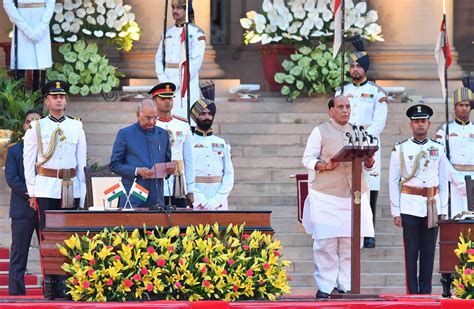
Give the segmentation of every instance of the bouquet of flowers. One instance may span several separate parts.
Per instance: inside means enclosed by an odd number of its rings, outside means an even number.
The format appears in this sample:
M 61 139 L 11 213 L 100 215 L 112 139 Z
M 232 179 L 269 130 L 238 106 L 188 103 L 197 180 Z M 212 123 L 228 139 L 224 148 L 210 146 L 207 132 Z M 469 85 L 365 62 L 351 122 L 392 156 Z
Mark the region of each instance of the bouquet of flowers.
M 240 20 L 241 26 L 245 29 L 244 40 L 245 44 L 261 42 L 261 44 L 278 43 L 289 44 L 299 44 L 316 40 L 323 42 L 331 40 L 334 35 L 333 0 L 264 0 L 262 6 L 263 13 L 259 13 L 252 11 L 247 12 L 246 17 Z M 346 13 L 345 20 L 345 33 L 350 35 L 356 32 L 360 33 L 363 37 L 372 41 L 383 41 L 381 26 L 376 23 L 378 16 L 377 12 L 373 10 L 368 11 L 366 1 L 360 1 L 356 4 L 351 0 L 345 0 Z
M 284 293 L 289 293 L 290 289 L 285 268 L 291 263 L 281 259 L 281 247 L 279 241 L 272 240 L 271 236 L 254 230 L 251 234 L 244 233 L 244 225 L 236 226 L 229 225 L 226 230 L 221 230 L 217 224 L 211 225 L 190 226 L 182 233 L 177 225 L 165 231 L 161 226 L 149 231 L 144 225 L 143 234 L 137 229 L 130 233 L 122 229 L 106 229 L 93 236 L 88 234 L 81 236 L 75 235 L 64 241 L 65 246 L 58 245 L 60 252 L 70 260 L 61 267 L 71 276 L 67 280 L 66 285 L 73 300 L 78 301 L 116 301 L 165 299 L 170 300 L 222 300 L 263 299 L 274 300 Z
M 123 5 L 123 0 L 65 0 L 64 3 L 57 2 L 55 6 L 55 13 L 51 27 L 53 40 L 60 43 L 65 42 L 75 42 L 79 39 L 105 39 L 119 47 L 117 48 L 129 52 L 133 47 L 133 42 L 140 40 L 141 30 L 135 20 L 135 16 L 130 5 Z
M 472 299 L 474 296 L 474 274 L 473 276 L 474 268 L 474 243 L 470 239 L 470 229 L 466 238 L 461 232 L 459 239 L 458 248 L 454 250 L 454 251 L 460 262 L 459 266 L 455 266 L 455 272 L 456 270 L 455 278 L 453 282 L 454 288 L 454 293 L 455 297 L 466 299 Z

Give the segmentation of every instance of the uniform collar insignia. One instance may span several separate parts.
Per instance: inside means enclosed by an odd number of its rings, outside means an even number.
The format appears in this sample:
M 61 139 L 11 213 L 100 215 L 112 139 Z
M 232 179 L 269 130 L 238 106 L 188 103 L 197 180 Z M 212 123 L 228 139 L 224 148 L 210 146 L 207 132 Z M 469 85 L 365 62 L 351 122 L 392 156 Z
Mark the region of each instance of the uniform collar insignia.
M 428 139 L 426 138 L 422 141 L 420 141 L 413 137 L 412 140 L 415 144 L 423 145 L 427 143 L 428 141 Z
M 353 81 L 353 85 L 357 87 L 359 87 L 363 86 L 368 82 L 367 78 L 363 78 L 365 79 L 362 81 L 363 82 L 357 83 Z
M 48 116 L 48 117 L 51 121 L 56 122 L 62 123 L 60 122 L 62 122 L 66 119 L 65 116 L 63 116 L 58 119 L 51 115 Z
M 462 126 L 467 125 L 471 124 L 470 123 L 470 122 L 469 120 L 465 121 L 460 120 L 457 118 L 455 118 L 455 122 L 460 125 Z
M 161 115 L 158 119 L 159 121 L 164 122 L 169 122 L 174 119 L 172 118 L 174 117 L 161 117 Z
M 206 131 L 202 130 L 197 127 L 196 127 L 195 131 L 195 135 L 196 133 L 197 135 L 206 137 L 207 136 L 211 136 L 213 135 L 213 131 L 211 127 L 210 129 Z

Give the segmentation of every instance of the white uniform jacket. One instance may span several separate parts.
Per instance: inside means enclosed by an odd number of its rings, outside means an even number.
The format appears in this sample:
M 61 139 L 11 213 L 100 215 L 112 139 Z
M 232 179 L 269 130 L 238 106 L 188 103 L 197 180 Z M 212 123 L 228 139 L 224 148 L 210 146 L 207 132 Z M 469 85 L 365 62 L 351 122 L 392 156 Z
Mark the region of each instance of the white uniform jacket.
M 74 198 L 80 198 L 80 207 L 83 207 L 86 191 L 84 166 L 86 166 L 86 155 L 87 149 L 85 135 L 81 121 L 70 118 L 66 116 L 58 120 L 51 116 L 47 116 L 39 120 L 41 132 L 41 140 L 38 142 L 36 129 L 37 121 L 31 122 L 32 128 L 26 131 L 24 139 L 24 159 L 25 179 L 29 196 L 58 199 L 61 199 L 61 183 L 62 179 L 37 175 L 36 170 L 36 162 L 43 162 L 44 158 L 38 153 L 38 143 L 41 141 L 44 153 L 48 149 L 53 131 L 58 127 L 62 129 L 66 138 L 62 141 L 57 137 L 55 150 L 51 158 L 41 167 L 52 169 L 68 169 L 72 168 L 76 169 L 76 177 L 72 178 Z
M 402 214 L 406 214 L 419 217 L 427 217 L 427 198 L 423 196 L 403 193 L 401 193 L 401 179 L 411 174 L 413 170 L 417 156 L 420 152 L 424 152 L 419 161 L 419 168 L 414 172 L 414 177 L 404 183 L 404 185 L 421 188 L 424 187 L 430 188 L 439 186 L 439 193 L 435 195 L 437 210 L 439 215 L 447 215 L 448 191 L 448 167 L 449 163 L 446 157 L 444 147 L 437 142 L 431 139 L 426 139 L 421 142 L 413 138 L 411 138 L 397 144 L 392 151 L 390 160 L 389 183 L 389 189 L 391 209 L 391 213 L 394 218 Z M 405 168 L 401 171 L 401 158 L 403 157 Z
M 183 27 L 179 27 L 175 25 L 167 29 L 166 36 L 166 50 L 165 69 L 163 66 L 163 38 L 161 41 L 155 57 L 155 68 L 158 79 L 160 83 L 165 82 L 173 82 L 176 86 L 175 97 L 174 101 L 173 114 L 187 119 L 187 93 L 182 99 L 181 94 L 181 83 L 184 83 L 185 70 L 180 68 L 180 64 L 186 59 L 184 46 L 181 42 L 181 36 L 183 31 Z M 190 105 L 194 104 L 200 97 L 199 76 L 199 71 L 203 62 L 205 50 L 205 34 L 200 28 L 193 24 L 189 24 L 189 34 L 190 80 Z
M 474 179 L 474 126 L 470 121 L 464 122 L 457 120 L 449 122 L 449 136 L 446 136 L 446 124 L 443 124 L 438 130 L 436 134 L 436 140 L 445 146 L 447 139 L 449 142 L 449 160 L 453 167 L 457 172 L 449 172 L 449 179 L 453 184 L 451 192 L 451 217 L 467 209 L 467 205 L 466 190 L 464 178 L 465 176 L 469 175 Z M 455 184 L 456 179 L 460 185 Z
M 156 124 L 159 127 L 168 131 L 171 145 L 171 161 L 183 161 L 184 165 L 185 191 L 187 193 L 193 193 L 195 184 L 194 159 L 192 140 L 192 134 L 188 122 L 183 118 L 172 115 L 174 116 L 168 119 L 159 118 Z M 170 176 L 169 178 L 164 180 L 164 196 L 173 196 L 174 181 L 174 177 Z
M 194 208 L 206 208 L 201 205 L 214 204 L 220 206 L 214 209 L 221 210 L 228 210 L 228 203 L 227 199 L 233 187 L 234 181 L 234 171 L 231 159 L 231 147 L 224 139 L 214 135 L 208 136 L 203 136 L 193 133 L 193 140 L 195 160 L 200 163 L 195 165 L 196 175 L 196 181 L 194 203 Z M 214 181 L 212 182 L 205 179 L 220 178 L 220 181 Z
M 379 144 L 380 142 L 380 136 L 384 129 L 386 121 L 388 109 L 387 104 L 387 98 L 383 89 L 370 81 L 366 80 L 360 84 L 351 83 L 344 86 L 344 95 L 350 100 L 351 109 L 350 122 L 358 126 L 364 126 L 369 134 L 379 138 Z M 375 156 L 377 163 L 377 168 L 368 173 L 368 183 L 370 190 L 380 190 L 381 158 L 381 153 L 379 149 Z M 336 93 L 340 95 L 340 90 Z
M 18 29 L 18 69 L 27 70 L 35 70 L 44 69 L 52 67 L 51 41 L 49 24 L 54 12 L 55 4 L 55 0 L 18 0 L 19 8 L 15 7 L 14 0 L 3 0 L 3 6 L 10 20 Z M 14 40 L 12 40 L 11 57 L 11 64 L 10 68 L 14 70 L 15 64 Z M 35 7 L 20 7 L 24 5 L 30 5 Z

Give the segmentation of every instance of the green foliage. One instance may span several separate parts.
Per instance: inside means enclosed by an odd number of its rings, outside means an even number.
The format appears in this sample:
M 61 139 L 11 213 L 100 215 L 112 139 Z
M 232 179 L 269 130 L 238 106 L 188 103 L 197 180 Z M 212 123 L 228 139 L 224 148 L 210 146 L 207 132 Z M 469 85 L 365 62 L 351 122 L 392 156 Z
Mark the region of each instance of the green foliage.
M 315 94 L 330 94 L 334 93 L 336 89 L 340 87 L 341 79 L 341 59 L 339 55 L 336 59 L 332 59 L 332 49 L 320 42 L 316 47 L 305 46 L 299 47 L 295 54 L 290 55 L 290 59 L 282 61 L 283 72 L 275 74 L 274 80 L 280 84 L 284 84 L 281 90 L 281 94 L 285 96 L 291 101 L 297 98 L 302 94 L 312 95 Z M 344 58 L 346 62 L 345 67 L 345 79 L 349 79 L 347 58 L 344 54 Z
M 0 72 L 0 128 L 10 130 L 13 132 L 9 141 L 14 143 L 19 141 L 23 135 L 23 125 L 26 112 L 33 109 L 40 111 L 42 107 L 42 102 L 40 99 L 40 92 L 38 91 L 31 93 L 26 92 L 23 84 L 23 80 L 14 80 L 8 75 L 6 70 L 2 69 Z
M 96 43 L 86 43 L 85 41 L 79 40 L 73 44 L 69 43 L 59 46 L 59 53 L 62 58 L 58 62 L 54 64 L 53 68 L 47 70 L 47 76 L 49 80 L 58 79 L 67 80 L 70 85 L 70 93 L 76 95 L 86 96 L 90 94 L 98 94 L 102 92 L 107 93 L 119 85 L 119 78 L 121 75 L 114 66 L 109 65 L 109 61 L 106 56 L 101 56 Z

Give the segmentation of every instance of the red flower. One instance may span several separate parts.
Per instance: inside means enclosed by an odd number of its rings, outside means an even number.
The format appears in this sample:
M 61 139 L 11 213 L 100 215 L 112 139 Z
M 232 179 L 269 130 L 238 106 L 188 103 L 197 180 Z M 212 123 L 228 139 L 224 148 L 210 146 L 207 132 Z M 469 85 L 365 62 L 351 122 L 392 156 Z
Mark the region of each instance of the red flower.
M 87 272 L 89 277 L 90 277 L 94 274 L 94 270 L 92 269 L 91 269 Z
M 471 275 L 473 273 L 472 269 L 468 268 L 467 267 L 464 271 L 464 274 L 467 275 Z
M 141 270 L 141 273 L 144 275 L 146 275 L 148 272 L 147 268 L 143 267 Z
M 281 254 L 278 250 L 274 250 L 274 255 L 279 256 L 281 256 Z
M 208 280 L 204 280 L 203 282 L 203 286 L 208 287 L 210 286 L 210 282 Z
M 206 273 L 207 272 L 207 268 L 205 267 L 204 267 L 200 270 L 202 273 Z
M 113 284 L 113 280 L 110 278 L 109 278 L 106 283 L 106 285 L 111 286 Z
M 151 254 L 155 253 L 155 249 L 152 247 L 148 247 L 147 250 L 148 253 Z
M 81 259 L 81 254 L 80 256 L 79 254 L 75 256 L 74 259 L 79 260 Z
M 147 230 L 146 233 L 147 235 L 151 235 L 152 233 L 152 231 Z
M 247 251 L 249 248 L 249 246 L 245 244 L 245 245 L 242 246 L 243 250 Z
M 184 233 L 180 233 L 180 237 L 185 237 L 187 235 Z
M 215 236 L 211 233 L 206 235 L 206 239 L 212 238 Z
M 153 284 L 148 284 L 147 287 L 147 291 L 151 292 L 155 289 L 154 288 Z
M 222 272 L 223 275 L 227 275 L 228 272 L 224 269 Z
M 232 259 L 230 259 L 229 261 L 228 259 L 228 264 L 231 265 L 232 265 L 236 262 Z
M 210 262 L 209 258 L 205 257 L 201 260 L 205 263 L 209 263 Z
M 465 289 L 465 286 L 461 283 L 459 283 L 458 286 L 458 288 Z
M 253 276 L 254 272 L 252 270 L 248 270 L 246 273 L 246 275 L 250 277 L 251 276 Z
M 233 288 L 234 291 L 238 291 L 239 287 L 236 285 L 234 285 Z
M 287 276 L 288 280 L 288 281 L 292 281 L 293 280 L 292 276 Z
M 474 255 L 474 249 L 468 249 L 467 252 L 469 255 Z
M 268 263 L 264 263 L 263 266 L 264 269 L 266 270 L 270 269 L 270 265 Z
M 132 244 L 127 245 L 131 248 L 133 248 L 135 246 Z
M 174 284 L 176 288 L 181 289 L 182 285 L 180 282 L 177 282 Z
M 107 249 L 111 249 L 114 248 L 110 245 L 107 245 L 106 247 Z
M 251 236 L 248 234 L 243 234 L 243 238 L 246 239 L 247 239 Z
M 75 278 L 73 282 L 74 285 L 77 285 L 79 282 L 77 278 Z
M 89 262 L 89 265 L 92 266 L 96 263 L 96 260 L 95 259 L 91 259 Z
M 133 277 L 134 280 L 137 281 L 141 281 L 142 278 L 140 274 L 135 274 Z
M 116 255 L 115 258 L 115 260 L 119 261 L 121 258 L 119 255 Z
M 132 281 L 128 279 L 126 279 L 123 281 L 125 286 L 129 288 L 133 285 Z
M 178 262 L 180 265 L 184 265 L 184 260 L 182 260 L 181 257 L 178 261 Z
M 258 283 L 261 287 L 264 283 L 263 280 L 259 280 Z
M 158 259 L 157 261 L 157 265 L 160 267 L 164 267 L 166 265 L 166 261 L 163 259 Z
M 174 247 L 173 246 L 169 246 L 168 249 L 168 251 L 173 252 L 174 251 Z
M 83 288 L 86 289 L 90 287 L 90 285 L 88 281 L 84 281 L 82 285 Z

